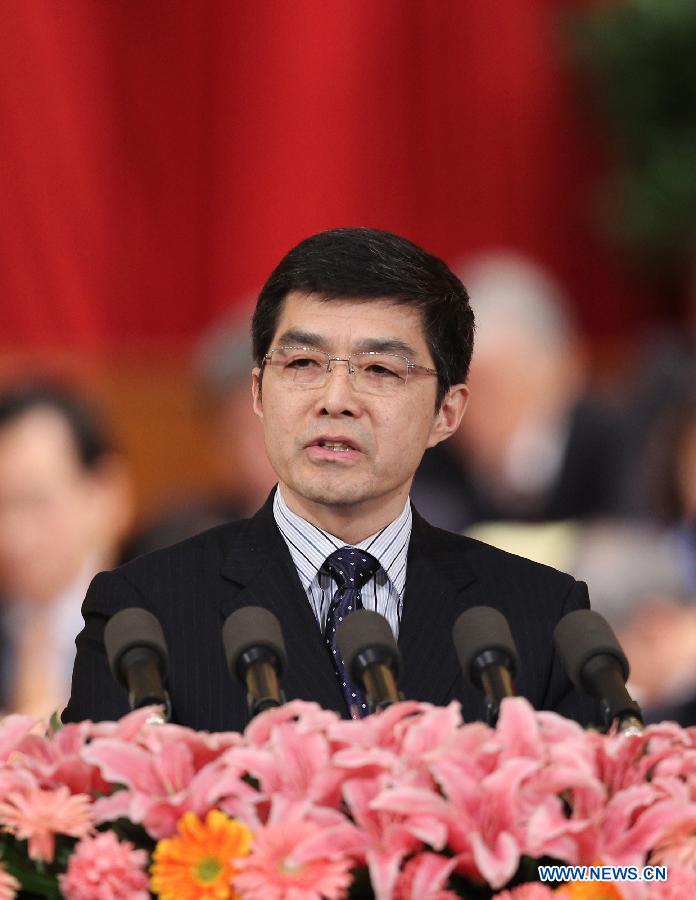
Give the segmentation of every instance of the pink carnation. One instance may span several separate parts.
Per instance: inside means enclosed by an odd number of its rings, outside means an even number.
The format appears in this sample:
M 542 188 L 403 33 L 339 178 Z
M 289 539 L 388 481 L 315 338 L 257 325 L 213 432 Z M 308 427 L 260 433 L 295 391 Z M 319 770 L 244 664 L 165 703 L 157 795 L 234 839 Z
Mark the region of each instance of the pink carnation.
M 106 832 L 79 842 L 70 858 L 66 874 L 59 875 L 60 888 L 67 900 L 149 900 L 148 877 L 145 871 L 147 863 L 147 854 L 145 850 L 136 850 L 130 842 L 120 842 L 113 832 Z
M 19 890 L 20 886 L 19 882 L 0 865 L 0 900 L 14 900 L 17 891 Z
M 33 787 L 23 790 L 10 791 L 0 802 L 0 819 L 8 830 L 19 840 L 28 839 L 28 854 L 31 859 L 53 862 L 56 833 L 79 838 L 85 837 L 91 831 L 92 821 L 89 796 L 81 794 L 72 795 L 66 786 L 50 790 Z
M 320 826 L 310 821 L 296 821 L 291 826 L 286 822 L 280 821 L 263 827 L 256 835 L 251 855 L 237 864 L 243 870 L 233 878 L 233 886 L 245 900 L 335 900 L 344 896 L 352 879 L 351 873 L 352 861 L 349 857 L 331 853 L 328 847 L 324 856 L 314 856 L 308 860 L 302 852 L 302 845 L 315 840 L 322 831 Z

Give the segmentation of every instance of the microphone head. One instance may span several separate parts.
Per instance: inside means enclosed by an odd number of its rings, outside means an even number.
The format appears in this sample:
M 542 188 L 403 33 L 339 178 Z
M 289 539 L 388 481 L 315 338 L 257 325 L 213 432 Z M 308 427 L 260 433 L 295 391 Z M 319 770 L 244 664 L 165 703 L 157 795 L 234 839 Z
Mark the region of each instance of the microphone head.
M 592 610 L 583 609 L 572 612 L 563 617 L 556 627 L 554 633 L 554 642 L 564 667 L 571 681 L 578 690 L 583 691 L 587 689 L 583 681 L 583 669 L 590 658 L 602 655 L 613 657 L 621 669 L 624 682 L 628 681 L 629 671 L 628 661 L 612 629 L 604 617 Z
M 262 648 L 270 651 L 274 658 L 274 665 L 279 677 L 287 667 L 287 657 L 280 623 L 275 615 L 265 608 L 256 606 L 245 606 L 229 615 L 223 626 L 222 637 L 228 667 L 231 674 L 243 680 L 244 674 L 238 667 L 245 651 Z
M 505 659 L 505 664 L 513 678 L 519 667 L 519 660 L 516 648 L 508 622 L 504 615 L 494 608 L 485 606 L 476 606 L 468 609 L 461 613 L 454 623 L 452 637 L 462 670 L 466 678 L 477 688 L 481 687 L 478 659 L 483 654 L 491 651 Z
M 360 684 L 366 663 L 365 654 L 370 658 L 366 662 L 375 662 L 388 665 L 397 679 L 401 669 L 401 656 L 394 635 L 387 619 L 379 613 L 361 608 L 349 614 L 339 623 L 336 633 L 336 641 L 339 652 L 352 679 Z
M 145 648 L 153 651 L 157 658 L 160 675 L 164 680 L 168 661 L 168 651 L 162 628 L 157 618 L 147 610 L 137 607 L 131 607 L 121 610 L 109 619 L 104 630 L 104 642 L 109 664 L 113 675 L 124 687 L 128 687 L 126 676 L 121 664 L 124 655 L 130 650 L 137 648 Z

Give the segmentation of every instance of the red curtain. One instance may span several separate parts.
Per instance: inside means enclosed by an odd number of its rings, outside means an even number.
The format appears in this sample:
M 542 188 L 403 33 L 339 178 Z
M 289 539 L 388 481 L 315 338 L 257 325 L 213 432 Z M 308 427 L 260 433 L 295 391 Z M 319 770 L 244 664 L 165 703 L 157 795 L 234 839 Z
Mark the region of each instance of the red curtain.
M 569 6 L 554 0 L 421 0 L 175 0 L 69 0 L 31 0 L 3 5 L 0 38 L 0 349 L 73 348 L 108 353 L 165 343 L 186 345 L 218 314 L 258 287 L 283 253 L 308 233 L 335 225 L 366 224 L 401 232 L 451 261 L 494 247 L 513 247 L 539 259 L 567 284 L 577 302 L 580 320 L 595 335 L 612 336 L 632 320 L 633 287 L 597 233 L 593 203 L 599 154 L 577 82 L 566 61 L 562 18 Z

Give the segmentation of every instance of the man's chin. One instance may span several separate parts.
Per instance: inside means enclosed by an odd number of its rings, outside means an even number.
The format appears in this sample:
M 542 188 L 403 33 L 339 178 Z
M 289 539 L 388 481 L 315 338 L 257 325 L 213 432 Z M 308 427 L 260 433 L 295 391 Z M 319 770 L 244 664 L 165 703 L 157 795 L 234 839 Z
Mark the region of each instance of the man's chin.
M 348 479 L 342 479 L 336 474 L 332 476 L 310 478 L 305 482 L 292 485 L 292 489 L 298 496 L 311 503 L 323 506 L 337 508 L 348 508 L 357 506 L 372 499 L 372 495 L 365 484 L 350 483 Z
M 349 508 L 354 507 L 370 499 L 362 492 L 346 489 L 342 490 L 338 489 L 326 489 L 309 491 L 304 494 L 305 498 L 309 501 L 316 504 L 328 507 L 339 508 Z

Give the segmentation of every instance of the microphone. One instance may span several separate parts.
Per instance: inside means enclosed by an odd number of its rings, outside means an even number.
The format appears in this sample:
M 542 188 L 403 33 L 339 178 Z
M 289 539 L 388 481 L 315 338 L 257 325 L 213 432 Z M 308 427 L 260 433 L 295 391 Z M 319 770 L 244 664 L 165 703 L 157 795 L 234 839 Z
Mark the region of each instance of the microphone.
M 117 681 L 128 690 L 128 700 L 131 711 L 154 703 L 162 707 L 162 713 L 155 713 L 149 721 L 161 723 L 169 721 L 171 710 L 169 695 L 165 689 L 168 651 L 161 625 L 155 616 L 144 608 L 130 607 L 120 611 L 110 618 L 104 629 L 104 643 L 110 668 Z
M 605 619 L 594 610 L 576 610 L 566 615 L 555 628 L 554 639 L 557 651 L 570 679 L 577 689 L 599 699 L 606 728 L 616 721 L 621 732 L 625 734 L 640 733 L 643 729 L 642 713 L 639 706 L 630 696 L 626 688 L 629 671 L 628 661 L 613 631 Z
M 250 714 L 252 718 L 264 710 L 282 705 L 286 701 L 279 685 L 279 680 L 287 666 L 287 658 L 280 624 L 274 614 L 262 607 L 248 606 L 237 610 L 228 617 L 223 625 L 222 638 L 228 667 L 231 675 L 236 676 L 246 687 Z
M 508 622 L 504 615 L 492 607 L 476 606 L 464 611 L 456 620 L 453 627 L 453 640 L 462 671 L 471 684 L 479 690 L 483 690 L 485 697 L 485 717 L 488 724 L 494 726 L 498 718 L 501 701 L 506 697 L 515 696 L 514 678 L 520 663 Z
M 360 608 L 345 617 L 337 627 L 336 636 L 337 647 L 352 680 L 361 686 L 365 692 L 371 712 L 383 709 L 402 699 L 397 687 L 397 680 L 401 667 L 401 657 L 391 628 L 386 618 L 377 612 Z

